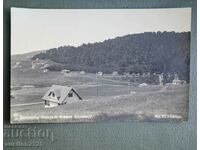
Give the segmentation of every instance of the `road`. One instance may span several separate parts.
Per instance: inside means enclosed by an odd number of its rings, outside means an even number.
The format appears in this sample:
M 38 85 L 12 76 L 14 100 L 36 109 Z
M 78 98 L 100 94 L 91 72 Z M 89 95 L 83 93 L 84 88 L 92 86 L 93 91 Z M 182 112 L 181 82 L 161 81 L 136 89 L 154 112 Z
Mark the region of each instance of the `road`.
M 28 106 L 33 105 L 42 104 L 44 102 L 36 102 L 34 103 L 29 103 L 15 104 L 10 106 L 13 107 L 17 107 L 24 106 Z

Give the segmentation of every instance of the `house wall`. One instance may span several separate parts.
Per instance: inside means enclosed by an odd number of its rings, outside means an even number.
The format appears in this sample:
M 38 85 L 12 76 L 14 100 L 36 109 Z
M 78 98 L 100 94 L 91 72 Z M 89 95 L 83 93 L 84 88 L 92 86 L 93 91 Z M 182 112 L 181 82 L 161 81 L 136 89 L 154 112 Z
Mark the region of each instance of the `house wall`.
M 45 108 L 51 107 L 55 107 L 58 106 L 58 103 L 53 102 L 49 101 L 45 101 Z
M 50 102 L 50 106 L 54 107 L 59 105 L 57 104 L 59 103 Z
M 64 103 L 70 103 L 74 102 L 79 101 L 79 97 L 73 92 L 73 97 L 71 97 L 67 96 L 64 101 Z

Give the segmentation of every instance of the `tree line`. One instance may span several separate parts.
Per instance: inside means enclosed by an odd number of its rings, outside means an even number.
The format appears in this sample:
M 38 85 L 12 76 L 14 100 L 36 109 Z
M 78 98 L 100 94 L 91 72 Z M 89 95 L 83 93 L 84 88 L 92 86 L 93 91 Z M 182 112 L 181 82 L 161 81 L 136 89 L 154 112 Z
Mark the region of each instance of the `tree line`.
M 31 59 L 49 59 L 60 64 L 49 66 L 49 70 L 56 70 L 67 69 L 79 71 L 83 70 L 87 72 L 96 72 L 101 71 L 105 73 L 111 73 L 114 71 L 118 71 L 118 73 L 122 74 L 125 72 L 134 73 L 138 73 L 142 74 L 147 72 L 152 74 L 155 73 L 163 73 L 165 74 L 170 73 L 172 74 L 177 73 L 180 78 L 189 81 L 190 50 L 190 32 L 183 32 L 179 33 L 173 32 L 144 32 L 146 33 L 135 34 L 131 34 L 124 36 L 106 40 L 102 42 L 84 44 L 78 47 L 68 46 L 63 46 L 56 48 L 50 49 L 45 52 L 36 55 Z

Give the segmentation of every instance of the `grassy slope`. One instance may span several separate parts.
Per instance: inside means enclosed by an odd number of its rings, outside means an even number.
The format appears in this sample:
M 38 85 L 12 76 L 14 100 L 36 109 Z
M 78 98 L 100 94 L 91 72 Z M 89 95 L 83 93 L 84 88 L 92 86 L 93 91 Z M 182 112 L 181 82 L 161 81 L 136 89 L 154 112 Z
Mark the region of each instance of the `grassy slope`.
M 21 54 L 16 54 L 11 56 L 11 59 L 14 60 L 19 60 L 17 61 L 24 60 L 30 60 L 33 56 L 42 52 L 45 52 L 45 50 L 40 50 L 38 51 L 32 52 Z
M 11 107 L 11 119 L 13 119 L 13 113 L 17 113 L 23 117 L 28 116 L 32 117 L 37 116 L 55 117 L 56 118 L 44 119 L 38 118 L 36 119 L 24 120 L 24 122 L 54 122 L 77 121 L 121 120 L 153 120 L 155 114 L 165 114 L 180 115 L 184 120 L 187 119 L 188 103 L 188 85 L 162 87 L 153 85 L 140 88 L 136 86 L 128 87 L 128 81 L 113 80 L 113 76 L 109 77 L 105 76 L 98 78 L 98 97 L 96 97 L 97 92 L 96 81 L 96 76 L 93 74 L 82 75 L 75 73 L 66 76 L 59 72 L 52 72 L 44 73 L 40 70 L 31 70 L 31 60 L 22 60 L 22 68 L 16 68 L 11 70 L 11 84 L 15 86 L 21 86 L 16 89 L 12 88 L 10 93 L 14 94 L 15 98 L 11 98 L 11 105 L 24 103 L 41 102 L 41 98 L 47 90 L 52 84 L 69 85 L 73 85 L 84 99 L 83 101 L 73 103 L 50 109 L 44 109 L 44 104 L 19 107 Z M 79 118 L 75 119 L 74 116 L 88 116 L 92 115 L 92 118 Z M 23 85 L 33 85 L 36 87 L 30 88 L 22 88 Z M 62 116 L 73 116 L 73 119 L 63 119 Z M 136 94 L 129 94 L 131 90 Z M 13 59 L 12 63 L 16 63 L 17 61 Z
M 101 121 L 108 120 L 106 121 L 121 120 L 160 120 L 153 117 L 156 115 L 177 115 L 182 117 L 181 120 L 187 120 L 188 98 L 188 85 L 182 85 L 180 86 L 169 86 L 161 87 L 156 91 L 153 92 L 151 91 L 153 87 L 149 86 L 150 87 L 145 87 L 146 91 L 142 88 L 138 90 L 135 94 L 127 94 L 119 96 L 114 96 L 100 97 L 93 99 L 85 100 L 61 106 L 54 108 L 45 109 L 43 106 L 39 108 L 29 109 L 25 110 L 16 113 L 22 117 L 32 116 L 34 118 L 28 120 L 23 120 L 26 122 L 55 122 L 76 121 L 80 122 L 85 121 Z M 38 116 L 43 117 L 52 117 L 48 119 L 41 118 L 33 119 Z M 71 119 L 61 118 L 64 116 L 71 116 Z M 82 116 L 86 116 L 86 118 L 79 118 Z M 80 117 L 75 118 L 79 115 Z M 92 118 L 89 117 L 92 116 Z

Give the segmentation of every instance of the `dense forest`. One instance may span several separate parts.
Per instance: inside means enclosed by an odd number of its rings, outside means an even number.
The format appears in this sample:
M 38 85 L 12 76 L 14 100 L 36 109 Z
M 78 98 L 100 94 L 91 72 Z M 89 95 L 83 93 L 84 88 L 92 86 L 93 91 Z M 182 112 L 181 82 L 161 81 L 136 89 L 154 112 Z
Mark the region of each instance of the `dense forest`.
M 190 44 L 190 32 L 184 32 L 180 33 L 172 32 L 144 32 L 146 33 L 135 34 L 131 34 L 124 36 L 106 40 L 102 42 L 94 43 L 84 44 L 78 47 L 67 46 L 63 46 L 56 48 L 50 49 L 45 52 L 36 55 L 31 59 L 49 59 L 57 63 L 57 65 L 48 67 L 51 70 L 59 70 L 63 69 L 78 70 L 78 71 L 83 70 L 89 72 L 95 72 L 102 71 L 106 73 L 112 73 L 113 71 L 117 71 L 121 74 L 125 72 L 134 73 L 140 73 L 140 74 L 149 72 L 150 73 L 170 73 L 172 74 L 177 73 L 179 77 L 185 80 L 189 80 Z

